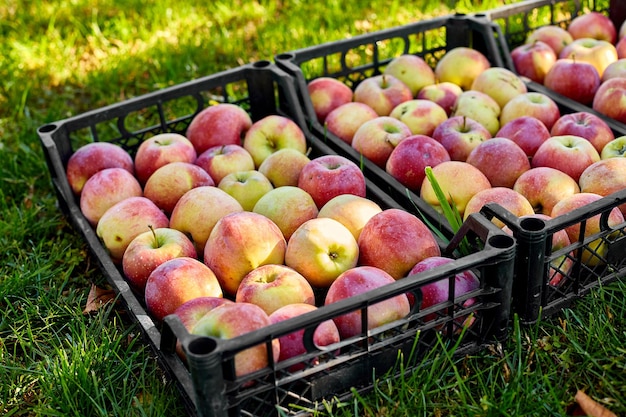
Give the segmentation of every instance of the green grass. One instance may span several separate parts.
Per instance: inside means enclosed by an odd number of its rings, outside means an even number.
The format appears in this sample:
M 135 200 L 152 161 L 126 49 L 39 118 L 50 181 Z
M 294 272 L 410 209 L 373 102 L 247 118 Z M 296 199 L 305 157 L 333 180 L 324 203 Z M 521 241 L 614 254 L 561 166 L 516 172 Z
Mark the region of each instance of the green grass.
M 277 53 L 369 32 L 452 11 L 453 1 L 387 2 L 384 9 L 370 7 L 369 2 L 241 1 L 78 1 L 7 0 L 0 8 L 0 415 L 57 416 L 139 416 L 182 415 L 185 411 L 175 386 L 165 378 L 152 353 L 139 336 L 139 331 L 123 310 L 110 306 L 88 316 L 82 313 L 92 281 L 103 286 L 105 281 L 85 244 L 60 213 L 36 132 L 38 126 L 144 93 L 261 59 L 271 59 Z M 563 415 L 577 389 L 583 389 L 618 414 L 626 414 L 625 284 L 618 282 L 596 291 L 559 317 L 528 328 L 515 327 L 504 346 L 469 357 L 455 358 L 433 351 L 432 366 L 394 383 L 381 382 L 369 396 L 358 395 L 331 413 L 338 416 L 471 415 L 491 416 L 502 415 Z M 457 1 L 456 11 L 469 11 L 473 1 Z M 483 0 L 479 7 L 484 10 L 502 4 L 497 0 Z

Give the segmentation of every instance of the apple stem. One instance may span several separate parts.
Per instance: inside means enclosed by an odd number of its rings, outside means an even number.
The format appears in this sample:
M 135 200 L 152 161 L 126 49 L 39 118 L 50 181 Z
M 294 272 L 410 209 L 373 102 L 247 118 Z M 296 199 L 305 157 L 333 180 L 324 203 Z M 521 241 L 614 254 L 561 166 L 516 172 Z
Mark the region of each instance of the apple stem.
M 154 225 L 149 224 L 148 227 L 152 233 L 154 240 L 155 247 L 158 247 L 159 245 L 158 238 L 155 230 L 153 226 Z

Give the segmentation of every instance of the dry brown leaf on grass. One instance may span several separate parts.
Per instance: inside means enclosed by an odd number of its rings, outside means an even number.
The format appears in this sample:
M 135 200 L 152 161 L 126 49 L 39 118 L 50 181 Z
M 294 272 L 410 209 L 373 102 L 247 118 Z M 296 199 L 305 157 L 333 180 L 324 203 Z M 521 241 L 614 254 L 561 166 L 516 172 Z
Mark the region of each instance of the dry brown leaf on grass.
M 109 290 L 98 287 L 94 284 L 92 284 L 88 295 L 87 302 L 83 311 L 83 314 L 88 314 L 92 312 L 96 311 L 104 306 L 110 302 L 115 298 L 115 293 L 113 290 Z
M 575 400 L 577 404 L 576 408 L 572 414 L 575 415 L 593 417 L 617 417 L 617 415 L 606 408 L 594 400 L 582 391 L 578 390 L 575 396 Z

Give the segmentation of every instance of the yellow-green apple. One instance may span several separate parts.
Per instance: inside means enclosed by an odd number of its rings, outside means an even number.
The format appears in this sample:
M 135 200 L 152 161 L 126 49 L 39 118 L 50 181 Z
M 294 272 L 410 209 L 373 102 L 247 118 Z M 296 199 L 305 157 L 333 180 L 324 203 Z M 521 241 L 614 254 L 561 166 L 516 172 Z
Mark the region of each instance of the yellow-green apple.
M 185 136 L 175 133 L 161 133 L 147 139 L 141 143 L 137 150 L 134 158 L 135 174 L 140 183 L 144 184 L 153 173 L 162 166 L 172 162 L 186 162 L 191 163 L 195 162 L 197 155 L 196 151 L 193 145 Z
M 343 315 L 333 318 L 342 339 L 346 339 L 360 334 L 364 334 L 368 331 L 404 318 L 409 314 L 410 310 L 409 300 L 406 294 L 401 294 L 367 306 L 367 328 L 363 328 L 364 321 L 362 317 L 362 309 L 358 308 Z M 325 306 L 360 295 L 395 282 L 394 278 L 382 269 L 370 266 L 357 266 L 341 274 L 332 284 L 329 288 L 324 302 Z
M 527 171 L 520 176 L 514 184 L 513 189 L 526 197 L 533 207 L 535 213 L 550 215 L 555 204 L 566 197 L 579 192 L 580 190 L 578 183 L 567 174 L 557 169 L 549 167 L 535 167 Z
M 626 57 L 623 57 L 612 63 L 607 66 L 601 78 L 601 83 L 609 79 L 614 78 L 622 77 L 622 78 L 626 77 Z M 626 50 L 626 41 L 624 41 L 624 47 Z
M 456 301 L 455 305 L 461 305 L 458 307 L 468 308 L 475 304 L 476 298 L 469 298 L 461 303 L 458 298 L 479 289 L 481 283 L 475 273 L 470 270 L 465 270 L 454 275 L 454 291 L 451 299 L 449 291 L 452 277 L 432 282 L 421 287 L 422 300 L 420 309 L 433 311 L 425 315 L 423 319 L 426 323 L 436 320 L 440 317 L 451 316 L 447 308 L 440 308 L 436 309 L 435 306 L 450 301 Z M 434 256 L 421 261 L 414 266 L 409 273 L 409 276 L 417 275 L 453 263 L 454 259 L 441 256 Z M 465 326 L 470 326 L 474 319 L 466 316 L 462 316 L 457 319 L 458 324 Z
M 591 103 L 600 84 L 600 76 L 596 68 L 590 63 L 582 60 L 569 58 L 562 58 L 557 60 L 544 79 L 544 85 L 550 89 L 577 102 L 587 105 Z
M 68 160 L 66 168 L 66 176 L 72 190 L 76 195 L 80 194 L 85 183 L 91 176 L 102 169 L 111 168 L 121 168 L 125 169 L 132 174 L 134 174 L 134 161 L 128 152 L 121 147 L 112 143 L 106 142 L 92 142 L 80 147 L 72 154 Z
M 152 271 L 146 282 L 144 296 L 147 309 L 151 316 L 159 322 L 167 315 L 174 313 L 176 309 L 189 300 L 199 297 L 222 297 L 223 294 L 216 277 L 212 270 L 197 259 L 189 257 L 178 257 L 163 262 Z
M 612 141 L 605 145 L 605 146 L 602 150 L 600 155 L 602 159 L 606 159 L 616 157 L 626 157 L 626 134 L 621 136 L 617 137 Z
M 380 116 L 362 124 L 355 133 L 351 144 L 353 149 L 380 167 L 384 168 L 386 162 L 394 148 L 404 139 L 412 135 L 411 129 L 402 121 L 394 117 L 388 116 Z
M 218 145 L 210 148 L 198 155 L 195 164 L 199 166 L 207 172 L 211 177 L 216 185 L 227 175 L 234 172 L 251 170 L 255 168 L 254 160 L 248 151 L 238 144 L 228 144 L 224 145 Z
M 593 11 L 581 14 L 573 18 L 567 28 L 568 32 L 572 35 L 573 39 L 590 38 L 606 41 L 613 44 L 617 41 L 617 30 L 612 20 L 607 16 L 599 12 Z
M 622 123 L 626 123 L 626 78 L 621 78 L 617 77 L 603 82 L 598 89 L 592 103 L 592 108 L 596 111 L 616 120 Z
M 414 215 L 401 209 L 389 208 L 375 215 L 365 224 L 358 239 L 359 253 L 359 265 L 373 266 L 382 269 L 396 279 L 404 277 L 411 268 L 418 262 L 428 257 L 440 255 L 440 249 L 430 229 L 418 218 Z
M 366 104 L 359 102 L 352 102 L 339 106 L 328 114 L 325 120 L 325 128 L 340 139 L 348 144 L 351 144 L 354 134 L 362 124 L 377 117 L 376 111 Z
M 560 109 L 554 100 L 546 94 L 531 91 L 517 96 L 510 100 L 502 109 L 500 116 L 500 125 L 503 126 L 512 120 L 522 116 L 532 116 L 542 121 L 549 130 L 557 119 L 560 117 Z
M 583 208 L 603 198 L 601 195 L 593 193 L 583 193 L 581 192 L 567 197 L 560 201 L 554 206 L 551 217 L 555 218 L 578 209 Z M 596 266 L 604 263 L 604 258 L 608 249 L 607 245 L 601 237 L 588 243 L 580 254 L 582 263 L 591 266 Z M 584 234 L 585 238 L 598 234 L 602 230 L 600 225 L 601 213 L 586 220 Z M 608 226 L 612 228 L 616 227 L 624 222 L 624 217 L 619 209 L 616 207 L 610 211 L 606 220 Z M 578 242 L 581 237 L 580 223 L 576 223 L 565 228 L 571 242 Z
M 194 188 L 183 195 L 174 208 L 170 217 L 170 227 L 178 230 L 189 236 L 194 244 L 199 255 L 203 253 L 206 242 L 213 228 L 219 219 L 228 214 L 243 211 L 241 204 L 234 198 L 222 190 L 214 186 L 202 186 Z
M 469 90 L 475 78 L 483 71 L 491 66 L 489 61 L 484 54 L 477 50 L 466 47 L 455 47 L 446 52 L 437 63 L 435 69 L 435 76 L 439 82 L 451 82 L 458 85 L 464 90 Z
M 515 69 L 518 74 L 540 84 L 543 84 L 545 76 L 557 59 L 557 54 L 551 46 L 544 42 L 539 40 L 531 43 L 526 43 L 518 46 L 511 50 L 511 58 Z
M 626 37 L 622 37 L 615 45 L 618 58 L 618 60 L 626 58 Z M 605 71 L 606 73 L 606 68 Z
M 437 83 L 425 86 L 418 92 L 416 99 L 424 99 L 432 101 L 440 105 L 445 110 L 447 115 L 450 116 L 458 97 L 463 91 L 461 87 L 451 82 L 435 82 Z
M 519 176 L 530 169 L 530 162 L 524 150 L 512 140 L 502 137 L 495 137 L 491 139 L 480 143 L 469 155 L 466 162 L 476 167 L 486 176 L 493 187 L 505 187 L 512 188 L 515 182 Z
M 410 88 L 397 78 L 391 75 L 383 74 L 368 77 L 362 81 L 355 87 L 353 97 L 354 101 L 364 103 L 374 109 L 379 116 L 388 116 L 397 105 L 405 101 L 411 100 L 413 96 Z
M 422 183 L 425 177 L 425 168 L 428 166 L 435 166 L 442 162 L 451 160 L 449 153 L 441 143 L 429 136 L 423 135 L 413 135 L 400 142 L 392 152 L 389 157 L 384 170 L 410 190 L 419 192 Z
M 557 56 L 565 46 L 569 45 L 574 40 L 571 34 L 565 29 L 557 25 L 547 25 L 535 29 L 528 34 L 525 43 L 527 44 L 531 44 L 537 41 L 541 41 L 549 45 L 555 52 Z
M 392 59 L 384 70 L 383 74 L 391 75 L 405 83 L 410 89 L 414 98 L 424 86 L 435 84 L 435 75 L 433 70 L 423 58 L 419 56 L 411 54 L 402 54 Z
M 278 361 L 280 362 L 303 355 L 307 353 L 307 349 L 305 345 L 315 346 L 320 349 L 339 342 L 340 338 L 339 332 L 335 324 L 331 319 L 320 323 L 314 330 L 310 340 L 304 341 L 305 335 L 304 327 L 291 333 L 279 337 L 280 345 L 280 355 Z M 317 310 L 317 306 L 303 303 L 296 303 L 282 307 L 270 314 L 269 318 L 272 324 L 275 324 Z M 302 370 L 307 365 L 303 362 L 298 362 L 286 368 L 292 372 Z M 316 366 L 319 362 L 319 357 L 305 362 Z
M 472 119 L 478 122 L 486 128 L 492 136 L 499 130 L 500 126 L 499 120 L 501 109 L 497 102 L 493 98 L 487 94 L 476 90 L 465 90 L 458 98 L 451 117 L 458 116 L 464 116 Z
M 123 168 L 106 168 L 95 173 L 85 182 L 81 192 L 79 204 L 82 213 L 91 225 L 95 226 L 106 211 L 115 204 L 129 197 L 137 197 L 143 195 L 142 187 L 134 176 L 127 170 Z
M 304 190 L 295 186 L 286 185 L 272 189 L 260 198 L 253 208 L 253 212 L 263 215 L 271 220 L 279 227 L 285 238 L 288 241 L 293 233 L 302 223 L 318 216 L 318 209 L 312 197 Z
M 610 64 L 618 60 L 617 51 L 614 44 L 603 40 L 599 40 L 591 38 L 581 38 L 575 40 L 563 49 L 559 55 L 559 59 L 570 59 L 579 62 L 585 62 L 593 65 L 596 70 L 601 78 L 605 69 Z
M 357 242 L 364 225 L 375 215 L 379 213 L 383 210 L 377 203 L 367 198 L 350 194 L 343 194 L 335 197 L 330 200 L 320 209 L 317 217 L 325 217 L 333 219 L 339 222 L 349 229 Z
M 300 127 L 292 120 L 286 117 L 278 115 L 269 115 L 255 122 L 245 134 L 243 142 L 243 146 L 251 155 L 255 163 L 257 169 L 267 157 L 280 149 L 289 148 L 295 149 L 304 154 L 307 150 L 307 145 L 304 133 Z
M 352 90 L 345 84 L 337 79 L 330 77 L 319 77 L 308 82 L 307 89 L 318 122 L 323 124 L 328 114 L 334 109 L 345 103 L 352 102 L 353 94 Z
M 251 211 L 258 200 L 265 194 L 273 189 L 272 183 L 261 173 L 257 170 L 252 170 L 235 172 L 227 175 L 219 182 L 218 187 L 236 199 L 241 205 L 244 210 Z
M 547 284 L 553 286 L 558 286 L 565 278 L 569 277 L 572 268 L 574 264 L 573 253 L 558 256 L 550 261 L 550 269 L 548 272 L 548 277 Z M 571 244 L 567 233 L 564 229 L 560 229 L 552 233 L 551 254 L 557 251 L 567 247 Z M 523 216 L 519 219 L 536 218 L 544 221 L 548 221 L 553 218 L 547 214 L 539 213 Z M 505 226 L 502 230 L 509 234 L 513 234 L 512 230 Z
M 298 186 L 310 194 L 319 209 L 331 199 L 337 195 L 346 194 L 352 194 L 364 197 L 366 196 L 366 187 L 365 176 L 356 163 L 342 156 L 329 154 L 316 157 L 304 166 L 301 171 L 298 182 Z
M 338 221 L 331 218 L 319 217 L 305 222 L 294 232 L 288 242 L 285 257 L 285 264 L 302 274 L 313 287 L 320 288 L 327 288 L 343 272 L 356 266 L 359 258 L 359 248 L 357 242 L 349 229 Z
M 269 264 L 260 266 L 252 270 L 242 280 L 237 290 L 235 297 L 235 302 L 247 302 L 258 305 L 269 315 L 280 308 L 287 305 L 297 303 L 303 303 L 311 305 L 315 305 L 315 295 L 311 284 L 299 273 L 288 266 L 275 264 Z
M 485 126 L 468 116 L 452 116 L 440 124 L 432 134 L 432 138 L 441 144 L 447 152 L 451 160 L 460 161 L 465 161 L 469 155 L 471 151 L 481 143 L 493 137 Z
M 206 243 L 203 254 L 204 263 L 212 269 L 225 293 L 232 296 L 236 294 L 239 284 L 248 273 L 257 267 L 268 264 L 283 264 L 285 259 L 286 243 L 284 236 L 276 224 L 266 217 L 257 213 L 244 211 L 229 214 L 217 221 Z
M 485 175 L 478 169 L 464 161 L 450 161 L 443 162 L 432 168 L 433 174 L 447 199 L 448 203 L 455 205 L 461 216 L 463 215 L 467 202 L 478 192 L 485 189 L 491 188 L 491 184 Z M 432 185 L 428 178 L 425 178 L 420 191 L 420 196 L 437 211 L 442 212 L 441 207 Z
M 125 278 L 134 290 L 143 295 L 148 278 L 154 269 L 163 263 L 171 259 L 181 257 L 197 258 L 197 254 L 192 241 L 183 233 L 175 229 L 169 228 L 159 228 L 155 229 L 150 226 L 150 230 L 137 235 L 129 244 L 123 255 L 122 262 L 122 268 Z
M 571 135 L 564 135 L 562 136 L 553 136 L 544 142 L 539 148 L 532 159 L 531 163 L 532 167 L 551 167 L 559 170 L 567 174 L 577 182 L 581 174 L 588 166 L 600 159 L 600 155 L 593 145 L 587 140 L 579 136 Z
M 581 192 L 598 194 L 602 196 L 607 196 L 613 193 L 626 189 L 626 158 L 610 158 L 598 161 L 589 166 L 580 176 L 579 181 Z M 626 215 L 626 203 L 619 206 L 622 214 Z
M 507 138 L 515 142 L 526 154 L 530 159 L 534 155 L 539 146 L 546 140 L 551 137 L 550 131 L 542 121 L 532 116 L 521 116 L 508 122 L 502 126 L 495 136 Z
M 226 303 L 211 310 L 198 321 L 192 330 L 192 334 L 220 339 L 233 339 L 244 334 L 259 330 L 272 324 L 268 316 L 260 307 L 250 303 L 238 303 Z M 270 363 L 269 358 L 268 346 L 262 343 L 236 353 L 234 357 L 235 374 L 238 378 L 267 367 Z M 280 354 L 280 341 L 276 339 L 272 341 L 271 351 L 273 362 L 277 362 Z M 243 386 L 249 386 L 255 382 L 251 380 L 244 383 Z
M 275 188 L 286 186 L 297 186 L 300 173 L 303 167 L 310 161 L 309 157 L 298 150 L 291 148 L 285 148 L 277 151 L 268 156 L 259 166 L 258 171 L 267 177 Z
M 237 105 L 228 103 L 220 103 L 208 107 L 200 111 L 192 120 L 186 131 L 186 136 L 193 144 L 198 155 L 210 148 L 219 145 L 234 144 L 241 145 L 242 139 L 247 131 L 252 126 L 252 121 L 248 113 L 241 107 Z
M 471 90 L 479 91 L 488 95 L 496 101 L 500 109 L 512 98 L 528 91 L 526 85 L 521 78 L 517 74 L 510 70 L 502 67 L 492 67 L 486 69 L 477 76 L 472 83 Z
M 118 264 L 121 263 L 124 252 L 132 240 L 142 232 L 149 231 L 149 227 L 158 228 L 169 227 L 169 221 L 167 217 L 153 202 L 146 198 L 141 196 L 137 197 L 129 197 L 117 203 L 108 209 L 101 217 L 96 227 L 96 233 L 102 242 L 114 262 Z
M 534 214 L 534 209 L 530 202 L 521 194 L 511 188 L 494 186 L 492 188 L 480 191 L 473 196 L 467 203 L 464 213 L 464 221 L 468 218 L 470 214 L 479 212 L 486 203 L 496 203 L 517 217 Z M 501 228 L 504 227 L 504 222 L 494 218 L 492 222 Z
M 620 25 L 618 33 L 618 39 L 622 39 L 622 38 L 626 37 L 626 21 L 625 21 Z
M 412 134 L 421 134 L 430 136 L 437 126 L 448 118 L 446 111 L 436 103 L 432 101 L 424 99 L 414 99 L 402 103 L 395 107 L 389 115 L 403 122 L 410 129 Z
M 556 122 L 551 129 L 551 136 L 574 135 L 579 136 L 584 138 L 591 142 L 599 153 L 600 153 L 606 144 L 615 139 L 613 131 L 605 121 L 596 115 L 588 111 L 581 111 L 562 115 Z
M 210 174 L 200 167 L 194 164 L 186 162 L 172 162 L 161 167 L 154 172 L 148 179 L 143 190 L 144 196 L 152 201 L 169 216 L 180 198 L 188 191 L 199 186 L 215 186 L 214 181 Z

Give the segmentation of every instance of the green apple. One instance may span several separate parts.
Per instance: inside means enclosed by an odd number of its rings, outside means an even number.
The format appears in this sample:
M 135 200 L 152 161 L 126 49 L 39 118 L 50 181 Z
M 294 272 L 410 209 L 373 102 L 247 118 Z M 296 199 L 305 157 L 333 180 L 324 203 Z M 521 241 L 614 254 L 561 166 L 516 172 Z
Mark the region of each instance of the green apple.
M 273 189 L 272 183 L 261 173 L 256 170 L 234 172 L 227 175 L 219 182 L 218 187 L 236 199 L 241 205 L 244 210 L 251 212 L 254 206 L 261 197 Z
M 245 134 L 243 142 L 243 146 L 251 155 L 255 163 L 257 169 L 268 156 L 280 149 L 287 148 L 293 148 L 305 154 L 307 150 L 307 145 L 304 133 L 300 127 L 292 120 L 280 115 L 269 115 L 255 122 Z
M 626 135 L 616 138 L 608 143 L 603 147 L 600 155 L 602 159 L 606 159 L 616 157 L 626 157 Z
M 478 122 L 486 128 L 492 136 L 496 134 L 500 127 L 500 117 L 501 109 L 498 103 L 489 95 L 480 91 L 472 90 L 462 92 L 456 101 L 455 108 L 451 116 L 465 116 Z

